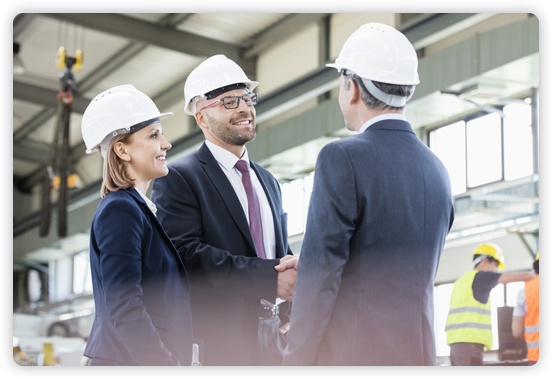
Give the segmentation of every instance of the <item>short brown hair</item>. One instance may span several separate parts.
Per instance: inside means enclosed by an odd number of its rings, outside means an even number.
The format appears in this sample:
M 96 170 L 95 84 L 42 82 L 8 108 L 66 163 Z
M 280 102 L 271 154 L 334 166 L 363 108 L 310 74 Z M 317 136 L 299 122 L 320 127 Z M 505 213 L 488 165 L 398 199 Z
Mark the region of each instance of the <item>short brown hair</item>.
M 112 138 L 104 160 L 103 171 L 103 180 L 101 188 L 101 196 L 102 198 L 110 192 L 115 192 L 119 190 L 133 187 L 136 181 L 130 177 L 126 169 L 126 163 L 121 159 L 118 156 L 113 149 L 113 145 L 118 142 L 126 143 L 130 142 L 131 135 L 129 132 L 124 134 L 120 134 Z

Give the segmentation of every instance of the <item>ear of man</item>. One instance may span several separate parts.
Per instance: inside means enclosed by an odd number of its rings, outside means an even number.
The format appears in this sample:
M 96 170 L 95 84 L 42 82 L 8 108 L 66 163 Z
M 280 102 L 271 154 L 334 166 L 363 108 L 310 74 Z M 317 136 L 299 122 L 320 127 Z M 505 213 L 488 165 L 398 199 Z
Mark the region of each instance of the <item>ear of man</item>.
M 208 124 L 204 112 L 200 111 L 197 111 L 194 116 L 195 116 L 196 122 L 201 129 L 203 129 L 208 128 Z
M 349 102 L 352 106 L 360 100 L 360 90 L 357 85 L 355 81 L 350 78 L 348 80 L 350 81 L 349 86 L 350 95 Z

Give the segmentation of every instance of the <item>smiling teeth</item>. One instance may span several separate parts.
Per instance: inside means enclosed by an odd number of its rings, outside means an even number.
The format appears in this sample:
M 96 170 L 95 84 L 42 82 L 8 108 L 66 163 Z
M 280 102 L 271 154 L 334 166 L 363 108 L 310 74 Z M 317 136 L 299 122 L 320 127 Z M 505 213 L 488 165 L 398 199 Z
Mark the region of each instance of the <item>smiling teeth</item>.
M 249 120 L 245 120 L 247 121 L 244 121 L 236 123 L 236 125 L 242 125 L 249 124 Z
M 166 157 L 164 156 L 159 156 L 161 157 L 156 157 L 157 160 L 160 160 L 165 161 Z

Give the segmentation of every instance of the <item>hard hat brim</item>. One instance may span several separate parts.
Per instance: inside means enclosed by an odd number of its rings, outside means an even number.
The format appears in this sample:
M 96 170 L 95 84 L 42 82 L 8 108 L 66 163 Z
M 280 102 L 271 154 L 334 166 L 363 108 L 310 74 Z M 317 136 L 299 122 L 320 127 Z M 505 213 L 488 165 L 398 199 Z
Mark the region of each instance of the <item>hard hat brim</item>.
M 174 115 L 174 113 L 172 112 L 165 112 L 167 113 L 162 113 L 158 116 L 156 117 L 160 120 L 167 118 Z M 99 145 L 98 145 L 93 148 L 89 149 L 86 150 L 86 154 L 92 154 L 100 151 Z
M 174 115 L 174 113 L 172 112 L 167 112 L 165 113 L 161 113 L 158 117 L 160 120 L 163 119 L 167 118 Z
M 329 67 L 337 69 L 339 72 L 340 68 L 341 67 L 338 67 L 336 63 L 329 63 L 324 66 Z

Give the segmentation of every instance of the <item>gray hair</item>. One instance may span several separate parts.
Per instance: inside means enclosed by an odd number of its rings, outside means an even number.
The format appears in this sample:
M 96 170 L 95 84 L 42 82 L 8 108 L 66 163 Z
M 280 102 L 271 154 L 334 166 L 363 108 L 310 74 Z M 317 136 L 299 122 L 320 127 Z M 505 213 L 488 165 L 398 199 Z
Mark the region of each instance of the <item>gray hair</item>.
M 391 106 L 379 100 L 370 93 L 364 84 L 363 80 L 356 74 L 349 70 L 345 69 L 340 72 L 347 79 L 344 85 L 347 91 L 349 88 L 349 83 L 348 79 L 352 79 L 359 89 L 362 101 L 367 105 L 369 109 L 375 109 L 404 110 L 405 106 L 399 107 Z M 376 81 L 371 82 L 380 90 L 387 94 L 410 98 L 415 90 L 415 85 L 399 85 L 384 83 Z

